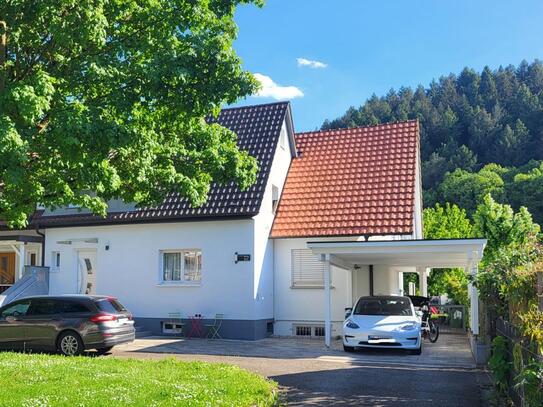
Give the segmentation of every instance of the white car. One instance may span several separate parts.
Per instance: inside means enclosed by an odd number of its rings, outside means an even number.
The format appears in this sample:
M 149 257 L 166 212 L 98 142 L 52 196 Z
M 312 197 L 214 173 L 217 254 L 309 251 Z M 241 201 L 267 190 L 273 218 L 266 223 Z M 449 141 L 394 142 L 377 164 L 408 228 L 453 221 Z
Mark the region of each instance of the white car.
M 415 312 L 412 302 L 408 297 L 398 296 L 369 296 L 360 298 L 353 309 L 348 311 L 343 327 L 343 345 L 346 352 L 353 352 L 357 347 L 372 348 L 390 348 L 410 350 L 413 354 L 420 354 L 422 350 L 421 323 L 419 316 Z

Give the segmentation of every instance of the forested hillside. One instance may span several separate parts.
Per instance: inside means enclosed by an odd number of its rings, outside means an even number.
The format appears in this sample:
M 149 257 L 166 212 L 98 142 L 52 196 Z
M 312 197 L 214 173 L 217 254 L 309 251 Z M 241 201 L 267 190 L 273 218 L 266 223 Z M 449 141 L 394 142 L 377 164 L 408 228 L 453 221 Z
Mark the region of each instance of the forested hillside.
M 518 67 L 510 66 L 493 70 L 486 67 L 480 73 L 466 67 L 459 75 L 451 74 L 431 83 L 427 88 L 421 85 L 414 89 L 408 87 L 390 91 L 386 96 L 379 97 L 374 95 L 358 108 L 352 107 L 340 118 L 322 123 L 322 128 L 326 129 L 367 125 L 418 118 L 420 122 L 425 206 L 432 206 L 437 202 L 452 202 L 466 209 L 469 215 L 473 214 L 476 206 L 489 191 L 497 201 L 510 204 L 517 209 L 522 205 L 527 206 L 537 222 L 543 224 L 543 63 L 536 59 L 532 64 L 523 60 Z

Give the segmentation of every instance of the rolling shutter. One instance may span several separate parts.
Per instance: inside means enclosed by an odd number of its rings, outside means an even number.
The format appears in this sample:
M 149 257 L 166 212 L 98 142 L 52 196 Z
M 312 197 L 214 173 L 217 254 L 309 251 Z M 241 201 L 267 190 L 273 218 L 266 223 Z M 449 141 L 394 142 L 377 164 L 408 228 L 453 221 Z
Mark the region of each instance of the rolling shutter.
M 292 287 L 297 288 L 301 287 L 308 288 L 324 288 L 324 263 L 320 261 L 318 256 L 314 255 L 310 249 L 292 249 L 291 254 Z

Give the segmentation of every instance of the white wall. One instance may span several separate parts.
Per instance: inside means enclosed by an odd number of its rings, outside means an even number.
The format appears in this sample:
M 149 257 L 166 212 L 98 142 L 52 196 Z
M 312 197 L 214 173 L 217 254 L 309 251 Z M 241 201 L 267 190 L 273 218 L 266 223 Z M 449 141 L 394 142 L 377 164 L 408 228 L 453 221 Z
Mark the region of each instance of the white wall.
M 399 279 L 398 272 L 395 268 L 385 265 L 374 265 L 374 295 L 400 295 L 399 286 Z
M 299 238 L 299 239 L 274 239 L 275 253 L 275 326 L 274 331 L 276 335 L 287 336 L 293 335 L 293 325 L 299 324 L 314 325 L 323 325 L 324 317 L 324 289 L 291 288 L 291 249 L 306 249 L 308 241 L 315 241 L 334 240 L 329 238 L 325 239 L 312 238 L 308 239 Z M 331 309 L 333 325 L 332 336 L 340 335 L 342 323 L 344 319 L 344 309 L 353 306 L 360 296 L 369 295 L 369 266 L 361 263 L 360 268 L 356 270 L 348 270 L 331 266 L 331 279 L 332 283 L 331 296 Z M 388 265 L 376 264 L 373 269 L 375 295 L 399 295 L 399 269 Z
M 281 130 L 286 139 L 283 147 L 278 143 L 259 214 L 252 219 L 232 221 L 218 221 L 102 226 L 50 229 L 46 230 L 46 265 L 51 264 L 51 252 L 61 251 L 61 265 L 59 273 L 51 273 L 51 294 L 75 293 L 78 285 L 77 249 L 93 248 L 97 249 L 97 293 L 117 296 L 137 317 L 167 317 L 169 312 L 180 312 L 184 315 L 202 314 L 206 316 L 223 313 L 226 319 L 266 319 L 274 317 L 274 279 L 274 243 L 269 237 L 274 218 L 272 207 L 272 185 L 277 186 L 282 192 L 292 157 L 286 124 L 284 122 Z M 202 281 L 200 287 L 159 285 L 159 251 L 168 249 L 202 249 Z M 234 263 L 234 252 L 251 255 L 251 262 Z M 85 238 L 98 238 L 98 245 L 80 242 Z M 69 245 L 57 243 L 71 239 L 74 243 Z M 106 245 L 110 245 L 110 251 L 105 250 Z
M 61 265 L 59 273 L 51 273 L 51 294 L 75 293 L 77 289 L 77 249 L 95 248 L 97 252 L 96 293 L 116 296 L 138 317 L 167 317 L 169 312 L 180 312 L 184 315 L 202 314 L 210 317 L 217 313 L 224 313 L 226 319 L 254 319 L 253 294 L 253 261 L 234 264 L 234 253 L 252 253 L 253 220 L 248 220 L 127 225 L 50 229 L 46 230 L 46 265 L 51 265 L 51 251 L 61 251 Z M 202 280 L 200 286 L 164 286 L 159 284 L 159 265 L 160 251 L 167 249 L 192 249 L 202 249 Z M 58 241 L 83 238 L 98 238 L 98 244 L 92 244 L 74 241 L 71 245 L 59 244 Z M 106 245 L 110 247 L 108 251 L 104 250 Z
M 353 306 L 359 297 L 364 296 L 370 295 L 369 276 L 369 266 L 365 265 L 360 267 L 360 269 L 352 271 L 352 290 Z
M 275 251 L 275 300 L 274 305 L 275 323 L 274 334 L 288 336 L 293 335 L 292 326 L 296 323 L 312 323 L 322 326 L 324 318 L 324 288 L 291 288 L 291 249 L 307 249 L 306 243 L 309 239 L 274 239 Z M 333 323 L 333 335 L 341 335 L 341 325 L 344 319 L 344 308 L 352 306 L 351 271 L 331 266 L 331 280 L 332 284 L 331 295 L 331 315 Z M 311 238 L 312 242 L 320 239 Z
M 278 143 L 261 207 L 260 212 L 254 219 L 255 236 L 254 243 L 254 261 L 255 267 L 254 290 L 253 294 L 255 299 L 255 319 L 262 319 L 273 318 L 274 314 L 273 306 L 274 298 L 274 282 L 273 278 L 274 268 L 274 241 L 269 238 L 274 219 L 274 214 L 272 204 L 273 197 L 272 192 L 272 186 L 275 185 L 281 194 L 285 183 L 292 156 L 286 124 L 284 121 L 281 131 L 281 135 L 285 142 L 283 146 Z

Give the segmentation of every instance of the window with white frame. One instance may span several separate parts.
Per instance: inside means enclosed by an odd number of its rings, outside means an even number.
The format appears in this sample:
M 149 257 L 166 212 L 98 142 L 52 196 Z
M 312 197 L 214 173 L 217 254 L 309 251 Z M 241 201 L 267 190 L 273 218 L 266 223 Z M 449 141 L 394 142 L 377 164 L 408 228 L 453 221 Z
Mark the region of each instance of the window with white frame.
M 161 252 L 161 282 L 166 284 L 171 283 L 200 283 L 201 279 L 202 255 L 200 250 L 165 250 Z
M 276 185 L 272 185 L 272 213 L 276 214 L 277 207 L 279 203 L 279 189 Z
M 286 149 L 286 136 L 287 132 L 285 126 L 283 125 L 280 133 L 279 142 L 280 146 L 282 149 Z
M 314 255 L 310 249 L 291 249 L 291 270 L 292 288 L 324 288 L 324 263 L 320 260 L 318 256 Z
M 38 249 L 34 248 L 28 248 L 26 254 L 26 260 L 25 265 L 33 266 L 37 266 L 38 264 Z
M 53 251 L 51 254 L 51 266 L 50 270 L 53 272 L 57 272 L 60 270 L 61 260 L 61 253 L 58 251 Z

